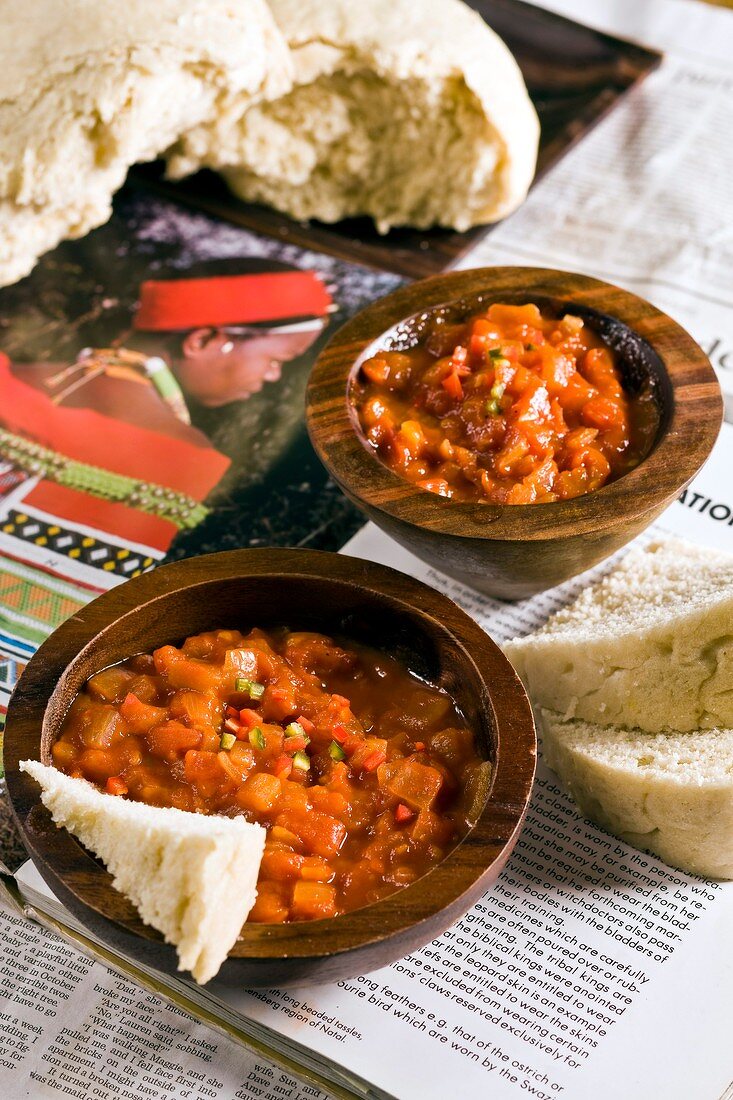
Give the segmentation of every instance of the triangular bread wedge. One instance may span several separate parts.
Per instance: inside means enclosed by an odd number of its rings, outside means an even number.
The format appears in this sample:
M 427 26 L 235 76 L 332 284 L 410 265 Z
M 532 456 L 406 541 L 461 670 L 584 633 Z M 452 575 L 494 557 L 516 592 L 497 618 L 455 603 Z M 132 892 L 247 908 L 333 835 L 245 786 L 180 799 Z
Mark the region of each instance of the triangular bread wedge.
M 42 786 L 41 799 L 59 826 L 64 826 L 104 863 L 113 877 L 113 886 L 132 901 L 144 922 L 162 932 L 167 942 L 177 946 L 180 970 L 189 970 L 197 982 L 204 984 L 216 974 L 237 938 L 256 898 L 256 886 L 267 830 L 240 817 L 229 818 L 188 813 L 177 809 L 152 807 L 100 792 L 93 785 L 35 761 L 24 761 L 19 766 Z
M 653 852 L 665 862 L 684 871 L 712 878 L 733 879 L 733 729 L 713 729 L 691 733 L 653 734 L 598 726 L 574 720 L 567 721 L 557 714 L 543 710 L 541 722 L 544 759 L 562 781 L 584 815 L 634 847 Z
M 189 149 L 174 149 L 168 165 L 172 174 L 179 177 L 204 165 L 222 170 L 233 192 L 248 200 L 265 202 L 297 218 L 317 218 L 328 223 L 356 215 L 371 215 L 381 232 L 397 225 L 453 227 L 462 230 L 506 216 L 522 202 L 534 175 L 540 126 L 519 69 L 507 47 L 476 12 L 460 0 L 271 0 L 270 9 L 292 52 L 295 71 L 293 91 L 248 109 L 220 146 L 198 158 Z
M 569 717 L 652 732 L 733 727 L 733 556 L 669 538 L 630 552 L 606 578 L 584 591 L 576 601 L 556 614 L 534 634 L 506 643 L 502 648 L 519 673 L 534 703 Z

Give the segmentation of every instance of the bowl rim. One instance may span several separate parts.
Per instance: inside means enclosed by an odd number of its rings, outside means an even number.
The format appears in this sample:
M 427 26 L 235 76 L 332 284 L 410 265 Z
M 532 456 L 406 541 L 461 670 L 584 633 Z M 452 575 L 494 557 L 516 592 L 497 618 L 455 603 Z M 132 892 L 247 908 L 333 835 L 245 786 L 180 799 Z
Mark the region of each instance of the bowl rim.
M 721 428 L 724 402 L 716 375 L 705 353 L 678 323 L 637 295 L 596 278 L 550 268 L 496 266 L 450 272 L 400 288 L 350 319 L 332 338 L 319 355 L 309 378 L 306 403 L 306 421 L 311 441 L 322 463 L 345 493 L 360 506 L 386 514 L 404 524 L 449 536 L 489 541 L 535 541 L 595 533 L 659 510 L 689 483 L 707 459 Z M 516 505 L 454 502 L 422 488 L 389 469 L 360 437 L 348 391 L 355 366 L 366 350 L 398 325 L 427 312 L 482 295 L 499 301 L 503 293 L 515 300 L 554 299 L 562 306 L 580 307 L 620 323 L 649 345 L 662 370 L 662 419 L 655 445 L 637 467 L 598 490 L 566 501 Z
M 143 924 L 130 901 L 123 916 L 111 915 L 103 902 L 112 890 L 110 875 L 67 830 L 54 828 L 49 812 L 41 805 L 38 785 L 17 767 L 23 758 L 44 760 L 43 745 L 48 733 L 47 712 L 55 694 L 63 691 L 63 678 L 83 659 L 86 649 L 146 602 L 196 590 L 213 583 L 251 577 L 288 577 L 340 583 L 357 587 L 431 621 L 474 666 L 491 709 L 490 717 L 497 739 L 490 791 L 477 822 L 441 863 L 413 883 L 372 904 L 333 918 L 277 925 L 247 924 L 229 956 L 251 962 L 277 959 L 312 960 L 339 955 L 411 933 L 423 922 L 431 922 L 445 910 L 446 926 L 482 893 L 481 881 L 495 868 L 501 869 L 517 839 L 529 802 L 536 765 L 536 732 L 527 694 L 507 658 L 480 626 L 444 594 L 390 567 L 340 554 L 302 549 L 246 549 L 201 556 L 159 567 L 103 594 L 58 628 L 29 660 L 8 705 L 3 756 L 12 810 L 31 858 L 52 889 L 97 924 L 163 943 L 161 934 Z M 480 867 L 458 855 L 464 849 L 485 854 Z M 41 816 L 43 827 L 29 827 L 28 818 L 32 811 Z M 67 882 L 69 868 L 86 872 Z M 114 893 L 118 911 L 122 895 Z

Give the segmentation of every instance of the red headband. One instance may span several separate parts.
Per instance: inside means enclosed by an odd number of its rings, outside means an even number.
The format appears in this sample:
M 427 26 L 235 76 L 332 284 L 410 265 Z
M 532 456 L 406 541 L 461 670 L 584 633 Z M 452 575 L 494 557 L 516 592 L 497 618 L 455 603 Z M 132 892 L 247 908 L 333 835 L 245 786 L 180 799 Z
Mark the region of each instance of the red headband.
M 318 276 L 311 272 L 295 271 L 161 281 L 149 280 L 142 283 L 139 306 L 134 321 L 134 329 L 152 331 L 179 331 L 199 328 L 271 322 L 303 317 L 321 317 L 328 313 L 333 300 Z

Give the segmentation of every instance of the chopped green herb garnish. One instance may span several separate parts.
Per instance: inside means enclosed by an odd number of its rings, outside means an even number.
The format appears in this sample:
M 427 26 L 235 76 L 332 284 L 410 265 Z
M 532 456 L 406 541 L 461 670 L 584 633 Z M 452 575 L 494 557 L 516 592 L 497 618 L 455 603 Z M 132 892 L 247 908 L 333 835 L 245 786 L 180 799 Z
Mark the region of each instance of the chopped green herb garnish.
M 247 694 L 253 699 L 259 699 L 263 696 L 265 689 L 265 685 L 257 682 L 251 681 L 241 677 L 237 677 L 235 684 L 235 692 Z
M 335 741 L 330 742 L 329 749 L 328 749 L 330 757 L 335 761 L 343 761 L 346 755 L 344 749 Z
M 303 771 L 309 770 L 310 766 L 310 757 L 303 751 L 297 751 L 293 757 L 293 767 Z
M 506 389 L 505 384 L 501 383 L 495 382 L 491 389 L 490 394 L 493 399 L 499 402 L 504 395 Z
M 529 343 L 525 345 L 525 350 L 528 351 L 533 351 L 537 350 L 537 346 L 533 343 Z
M 485 412 L 488 414 L 486 415 L 495 416 L 499 415 L 500 409 L 498 401 L 496 399 L 486 400 L 485 407 Z
M 499 359 L 505 358 L 503 351 L 500 347 L 496 348 L 489 349 L 489 357 L 494 360 Z
M 231 733 L 225 733 L 221 736 L 220 747 L 222 750 L 229 751 L 233 747 L 237 740 L 236 736 Z
M 250 744 L 255 748 L 260 749 L 264 749 L 266 744 L 264 734 L 261 728 L 258 726 L 250 730 L 248 736 Z
M 306 733 L 304 728 L 300 722 L 295 721 L 288 724 L 285 729 L 285 738 L 302 738 L 306 745 L 310 743 L 310 738 Z

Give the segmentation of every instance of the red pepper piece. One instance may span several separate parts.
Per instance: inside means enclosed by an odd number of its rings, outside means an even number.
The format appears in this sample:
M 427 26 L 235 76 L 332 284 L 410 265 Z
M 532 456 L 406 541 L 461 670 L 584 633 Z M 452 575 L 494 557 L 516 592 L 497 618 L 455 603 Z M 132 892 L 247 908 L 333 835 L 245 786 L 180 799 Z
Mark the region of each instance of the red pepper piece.
M 426 750 L 426 746 L 424 742 L 420 741 L 416 741 L 414 747 L 415 747 L 415 751 L 422 752 Z
M 351 735 L 347 729 L 342 724 L 338 723 L 333 726 L 332 733 L 333 739 L 342 745 L 348 741 Z
M 456 400 L 460 400 L 463 396 L 463 389 L 460 378 L 456 372 L 453 371 L 443 379 L 441 384 L 448 394 Z
M 301 725 L 304 731 L 307 735 L 311 735 L 315 730 L 315 724 L 307 718 L 302 715 L 297 718 L 297 722 Z
M 383 763 L 386 761 L 386 753 L 384 750 L 378 749 L 367 756 L 362 766 L 365 771 L 373 771 Z
M 240 723 L 247 730 L 254 728 L 262 722 L 262 718 L 257 712 L 250 708 L 244 708 L 238 712 Z
M 274 774 L 279 778 L 287 778 L 290 774 L 292 770 L 293 764 L 292 758 L 283 752 L 275 761 L 274 766 Z
M 399 803 L 396 807 L 394 812 L 395 822 L 399 824 L 405 823 L 411 820 L 415 817 L 415 811 L 410 808 L 403 803 Z

